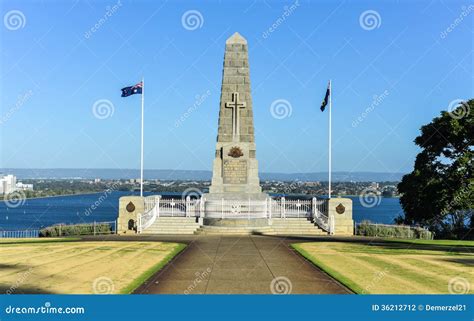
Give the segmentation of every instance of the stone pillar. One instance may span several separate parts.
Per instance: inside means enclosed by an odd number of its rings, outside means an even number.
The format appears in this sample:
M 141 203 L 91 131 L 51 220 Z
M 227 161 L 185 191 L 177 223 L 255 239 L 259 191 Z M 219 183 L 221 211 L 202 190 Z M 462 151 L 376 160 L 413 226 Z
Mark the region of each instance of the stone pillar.
M 258 173 L 258 163 L 256 157 L 256 148 L 254 136 L 253 109 L 250 87 L 250 79 L 247 41 L 239 33 L 235 33 L 226 41 L 219 112 L 218 132 L 214 163 L 212 180 L 209 192 L 209 199 L 230 198 L 239 198 L 265 199 L 266 195 L 262 193 Z
M 334 224 L 335 228 L 334 235 L 353 235 L 354 224 L 352 216 L 352 200 L 348 198 L 331 198 L 328 203 L 328 215 L 332 215 L 334 220 Z
M 137 214 L 139 213 L 143 214 L 145 209 L 145 198 L 138 196 L 124 196 L 119 199 L 119 215 L 117 220 L 118 224 L 117 228 L 118 234 L 136 234 Z

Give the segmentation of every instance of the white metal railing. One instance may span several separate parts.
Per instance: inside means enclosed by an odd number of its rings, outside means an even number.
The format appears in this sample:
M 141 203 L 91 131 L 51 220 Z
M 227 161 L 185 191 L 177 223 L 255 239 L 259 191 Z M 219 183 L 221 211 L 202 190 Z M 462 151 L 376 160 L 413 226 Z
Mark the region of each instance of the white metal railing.
M 311 200 L 301 200 L 297 199 L 299 200 L 285 200 L 284 209 L 285 207 L 285 217 L 288 218 L 311 218 L 312 216 L 312 204 Z
M 329 200 L 327 199 L 319 199 L 313 198 L 312 200 L 313 218 L 315 223 L 321 228 L 331 234 L 334 234 L 334 221 L 333 216 L 329 214 L 328 210 L 328 206 Z
M 203 199 L 191 199 L 189 196 L 185 199 L 162 199 L 161 196 L 150 196 L 145 198 L 145 214 L 138 213 L 137 218 L 137 232 L 140 233 L 152 225 L 158 217 L 199 217 L 203 211 Z
M 328 215 L 328 200 L 315 198 L 303 200 L 299 199 L 287 199 L 283 197 L 277 199 L 269 198 L 262 200 L 251 200 L 253 199 L 241 200 L 217 199 L 207 200 L 203 197 L 199 199 L 191 199 L 189 196 L 185 199 L 164 199 L 159 196 L 151 196 L 145 198 L 145 213 L 137 215 L 137 232 L 140 233 L 153 224 L 158 217 L 201 217 L 235 219 L 276 218 L 290 219 L 293 218 L 306 218 L 312 220 L 321 228 L 329 233 L 333 234 L 334 230 L 334 221 L 332 216 Z
M 137 216 L 137 233 L 141 233 L 141 232 L 149 227 L 155 222 L 156 218 L 160 216 L 160 204 L 161 196 L 151 196 L 145 197 L 145 202 L 144 206 L 145 210 L 143 214 L 139 213 Z
M 164 217 L 164 216 L 169 217 L 186 217 L 186 200 L 180 199 L 162 199 L 160 203 L 160 215 Z
M 244 218 L 267 218 L 267 200 L 253 200 L 249 199 L 245 200 L 230 200 L 222 198 L 221 200 L 204 201 L 204 212 L 206 217 L 211 218 L 227 218 L 231 219 Z
M 289 200 L 283 197 L 279 199 L 268 199 L 268 218 L 312 218 L 312 200 Z
M 35 238 L 39 237 L 39 230 L 19 230 L 15 231 L 0 231 L 0 238 Z

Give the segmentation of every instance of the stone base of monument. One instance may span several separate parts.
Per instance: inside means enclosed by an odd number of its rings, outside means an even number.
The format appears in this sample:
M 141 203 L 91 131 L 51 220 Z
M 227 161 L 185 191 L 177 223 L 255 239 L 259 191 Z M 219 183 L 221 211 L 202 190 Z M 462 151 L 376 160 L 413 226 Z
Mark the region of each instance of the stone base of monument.
M 239 193 L 233 194 L 210 193 L 203 195 L 203 199 L 205 199 L 204 216 L 203 224 L 211 226 L 254 226 L 256 227 L 268 225 L 267 211 L 268 201 L 268 195 L 264 193 L 257 193 L 247 194 Z

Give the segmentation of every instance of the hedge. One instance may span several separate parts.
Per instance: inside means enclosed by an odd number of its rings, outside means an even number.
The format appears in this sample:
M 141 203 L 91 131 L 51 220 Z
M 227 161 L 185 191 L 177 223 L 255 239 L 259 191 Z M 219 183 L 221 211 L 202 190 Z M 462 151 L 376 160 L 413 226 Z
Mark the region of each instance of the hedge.
M 39 231 L 39 237 L 50 237 L 67 236 L 86 235 L 105 234 L 109 234 L 114 233 L 110 223 L 90 223 L 88 224 L 60 225 L 56 225 L 44 228 Z
M 429 230 L 419 227 L 414 227 L 402 225 L 397 225 L 375 224 L 368 221 L 364 221 L 356 225 L 356 229 L 355 234 L 365 236 L 388 237 L 396 238 L 415 239 L 433 239 L 433 234 Z

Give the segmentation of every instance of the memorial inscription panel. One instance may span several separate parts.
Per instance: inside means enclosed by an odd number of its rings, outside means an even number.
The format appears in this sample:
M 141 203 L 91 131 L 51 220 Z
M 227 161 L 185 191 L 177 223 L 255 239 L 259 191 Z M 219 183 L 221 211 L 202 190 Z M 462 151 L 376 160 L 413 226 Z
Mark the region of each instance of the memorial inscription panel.
M 223 165 L 223 182 L 226 184 L 247 184 L 247 160 L 239 160 L 227 159 L 229 160 L 224 160 Z

